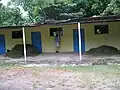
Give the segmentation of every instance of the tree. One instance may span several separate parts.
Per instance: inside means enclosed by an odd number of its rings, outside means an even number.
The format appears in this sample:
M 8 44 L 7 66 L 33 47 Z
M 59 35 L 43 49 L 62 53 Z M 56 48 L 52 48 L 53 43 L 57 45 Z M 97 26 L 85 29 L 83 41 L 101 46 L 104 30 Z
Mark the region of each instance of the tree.
M 120 15 L 120 0 L 11 0 L 10 3 L 12 5 L 17 6 L 21 6 L 24 10 L 28 12 L 29 21 L 32 22 L 39 22 L 44 20 L 45 21 L 47 19 L 54 19 L 56 20 L 65 19 L 78 18 L 82 16 L 84 17 L 88 17 L 96 15 L 96 16 L 99 15 Z
M 48 18 L 53 19 L 51 18 L 56 19 L 57 19 L 61 13 L 69 12 L 70 11 L 70 7 L 73 7 L 69 5 L 72 5 L 72 0 L 11 0 L 9 3 L 10 5 L 21 6 L 24 10 L 28 12 L 29 20 L 30 18 L 31 22 L 41 21 L 43 19 L 50 19 Z
M 43 15 L 45 19 L 45 12 L 44 14 L 43 8 L 47 7 L 48 5 L 54 1 L 55 0 L 11 0 L 9 3 L 9 5 L 20 6 L 26 11 L 28 12 L 28 16 L 30 20 L 30 22 L 32 22 L 41 21 L 43 17 Z
M 107 7 L 111 0 L 73 0 L 74 3 L 76 3 L 76 7 L 74 8 L 77 10 L 74 10 L 78 12 L 79 11 L 83 12 L 84 16 L 89 16 L 100 15 L 102 12 L 103 14 L 103 12 Z
M 0 25 L 19 25 L 23 24 L 23 20 L 24 21 L 22 17 L 22 13 L 21 15 L 19 8 L 10 8 L 5 6 L 1 4 L 0 5 Z
M 103 15 L 120 15 L 120 0 L 111 0 L 110 5 L 109 3 L 107 7 L 102 14 Z

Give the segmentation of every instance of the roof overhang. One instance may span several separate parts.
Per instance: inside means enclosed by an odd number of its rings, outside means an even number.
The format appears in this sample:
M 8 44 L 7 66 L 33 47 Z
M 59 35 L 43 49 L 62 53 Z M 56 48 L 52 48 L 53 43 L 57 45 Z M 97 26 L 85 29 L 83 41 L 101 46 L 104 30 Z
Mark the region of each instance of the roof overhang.
M 17 29 L 25 27 L 36 27 L 33 25 L 31 26 L 0 26 L 0 29 Z
M 48 21 L 50 22 L 41 23 L 43 24 L 39 23 L 31 25 L 23 26 L 0 26 L 0 29 L 16 29 L 19 28 L 17 29 L 24 27 L 37 27 L 45 25 L 55 25 L 60 26 L 58 25 L 72 24 L 76 24 L 80 22 L 82 24 L 98 23 L 109 22 L 120 22 L 120 16 L 98 16 L 100 17 L 96 16 L 98 17 L 83 17 L 69 20 L 63 20 L 57 21 L 57 20 L 53 22 Z
M 81 18 L 68 21 L 68 22 L 72 22 L 77 23 L 79 22 L 83 24 L 88 23 L 88 24 L 91 23 L 96 23 L 109 22 L 119 22 L 120 20 L 120 16 L 100 16 L 98 17 L 85 17 Z

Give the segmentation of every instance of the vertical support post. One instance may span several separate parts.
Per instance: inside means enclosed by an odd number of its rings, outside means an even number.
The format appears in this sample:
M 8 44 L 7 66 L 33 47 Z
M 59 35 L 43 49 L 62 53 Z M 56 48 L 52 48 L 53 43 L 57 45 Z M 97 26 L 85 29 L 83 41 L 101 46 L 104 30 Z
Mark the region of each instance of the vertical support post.
M 81 51 L 82 53 L 81 48 L 81 33 L 80 28 L 81 30 L 81 25 L 82 24 L 78 23 L 78 30 L 79 42 L 79 57 L 81 62 L 82 58 L 82 54 Z
M 27 61 L 26 50 L 26 43 L 25 39 L 26 41 L 25 36 L 25 28 L 23 26 L 22 30 L 23 34 L 23 38 L 24 50 L 24 57 L 25 63 Z

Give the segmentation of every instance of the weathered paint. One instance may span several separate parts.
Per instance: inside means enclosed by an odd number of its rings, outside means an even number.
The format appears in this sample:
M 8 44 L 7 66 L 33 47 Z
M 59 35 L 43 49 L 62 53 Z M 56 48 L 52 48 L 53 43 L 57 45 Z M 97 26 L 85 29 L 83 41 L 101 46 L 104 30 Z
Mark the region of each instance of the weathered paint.
M 31 33 L 33 30 L 36 31 L 40 31 L 41 32 L 42 46 L 42 52 L 55 52 L 56 51 L 55 40 L 54 42 L 54 37 L 50 37 L 50 28 L 61 27 L 63 28 L 63 34 L 64 34 L 61 38 L 61 45 L 60 52 L 73 52 L 74 51 L 73 46 L 73 29 L 77 28 L 77 24 L 72 24 L 74 25 L 67 25 L 61 26 L 47 25 L 39 27 L 29 28 L 28 27 L 26 31 L 27 35 L 27 39 L 28 37 L 30 40 L 27 41 L 30 41 L 26 43 L 31 43 L 31 41 L 30 36 L 31 38 Z
M 10 30 L 11 29 L 7 30 L 8 29 L 4 30 L 0 30 L 0 34 L 4 34 L 5 36 L 5 40 L 6 50 L 7 52 L 7 49 L 11 50 L 16 44 L 20 44 L 23 43 L 22 39 L 12 39 L 12 31 L 16 31 L 21 29 L 18 29 L 14 30 L 16 29 Z
M 27 44 L 31 44 L 32 43 L 31 36 L 31 32 L 37 32 L 35 31 L 41 32 L 42 46 L 42 52 L 55 52 L 56 48 L 55 50 L 55 45 L 54 38 L 52 37 L 50 37 L 50 30 L 48 29 L 58 27 L 62 27 L 64 31 L 64 34 L 61 39 L 61 47 L 60 52 L 72 52 L 74 51 L 73 44 L 73 29 L 76 29 L 77 28 L 77 24 L 70 24 L 68 25 L 63 25 L 59 26 L 51 25 L 45 25 L 38 27 L 33 27 L 25 28 L 26 36 L 26 42 Z M 98 24 L 108 24 L 109 26 L 109 34 L 97 35 L 94 34 L 94 25 L 96 25 L 96 23 L 95 23 L 87 24 L 83 24 L 82 23 L 81 28 L 83 28 L 85 32 L 85 47 L 86 51 L 90 49 L 90 48 L 94 48 L 99 46 L 102 45 L 108 45 L 113 46 L 119 49 L 120 49 L 120 29 L 119 31 L 120 27 L 120 22 L 110 22 L 108 23 L 97 23 Z M 14 30 L 0 30 L 0 34 L 4 34 L 5 36 L 6 49 L 11 49 L 17 44 L 21 44 L 22 42 L 23 44 L 22 39 L 12 39 L 12 31 Z M 17 29 L 20 30 L 22 29 Z
M 64 32 L 64 34 L 61 38 L 61 45 L 60 52 L 72 52 L 74 51 L 73 46 L 73 29 L 76 29 L 77 28 L 77 24 L 73 24 L 71 25 L 58 26 L 52 25 L 45 25 L 38 27 L 31 27 L 25 28 L 26 38 L 26 44 L 32 44 L 31 32 L 41 32 L 42 52 L 55 52 L 56 50 L 55 44 L 54 37 L 50 37 L 50 28 L 61 27 L 63 28 Z M 22 39 L 12 39 L 12 31 L 22 30 L 20 29 L 17 29 L 13 30 L 0 30 L 0 34 L 4 34 L 6 38 L 6 49 L 7 49 L 11 50 L 16 44 L 20 44 L 24 43 L 22 41 Z
M 86 47 L 85 45 L 86 51 L 92 48 L 94 48 L 98 47 L 102 45 L 108 45 L 113 46 L 119 49 L 120 49 L 120 22 L 110 22 L 108 23 L 100 23 L 86 24 L 82 25 L 82 29 L 83 27 L 85 31 L 85 43 Z M 105 34 L 97 35 L 94 34 L 94 25 L 102 25 L 103 24 L 108 24 L 109 26 L 109 34 Z

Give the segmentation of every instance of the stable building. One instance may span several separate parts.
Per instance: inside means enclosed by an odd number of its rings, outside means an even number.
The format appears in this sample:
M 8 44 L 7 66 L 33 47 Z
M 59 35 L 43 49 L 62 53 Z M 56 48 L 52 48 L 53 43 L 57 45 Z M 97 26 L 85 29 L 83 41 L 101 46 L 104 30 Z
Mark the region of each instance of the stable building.
M 46 52 L 52 53 L 56 52 L 55 39 L 53 32 L 57 31 L 61 31 L 62 32 L 60 44 L 60 48 L 59 51 L 60 53 L 65 52 L 74 52 L 78 53 L 79 51 L 83 54 L 90 49 L 93 48 L 100 47 L 98 46 L 104 45 L 113 46 L 119 49 L 120 49 L 120 41 L 119 43 L 120 35 L 120 31 L 119 33 L 120 25 L 120 16 L 108 16 L 104 17 L 92 17 L 76 19 L 63 22 L 49 23 L 39 24 L 35 24 L 31 26 L 1 26 L 0 29 L 0 54 L 4 54 L 9 50 L 10 50 L 17 44 L 31 44 L 36 47 L 39 52 L 42 53 L 48 53 Z M 80 28 L 80 33 L 79 30 L 78 30 Z M 25 50 L 25 45 L 24 48 Z M 80 26 L 79 25 L 80 23 Z

